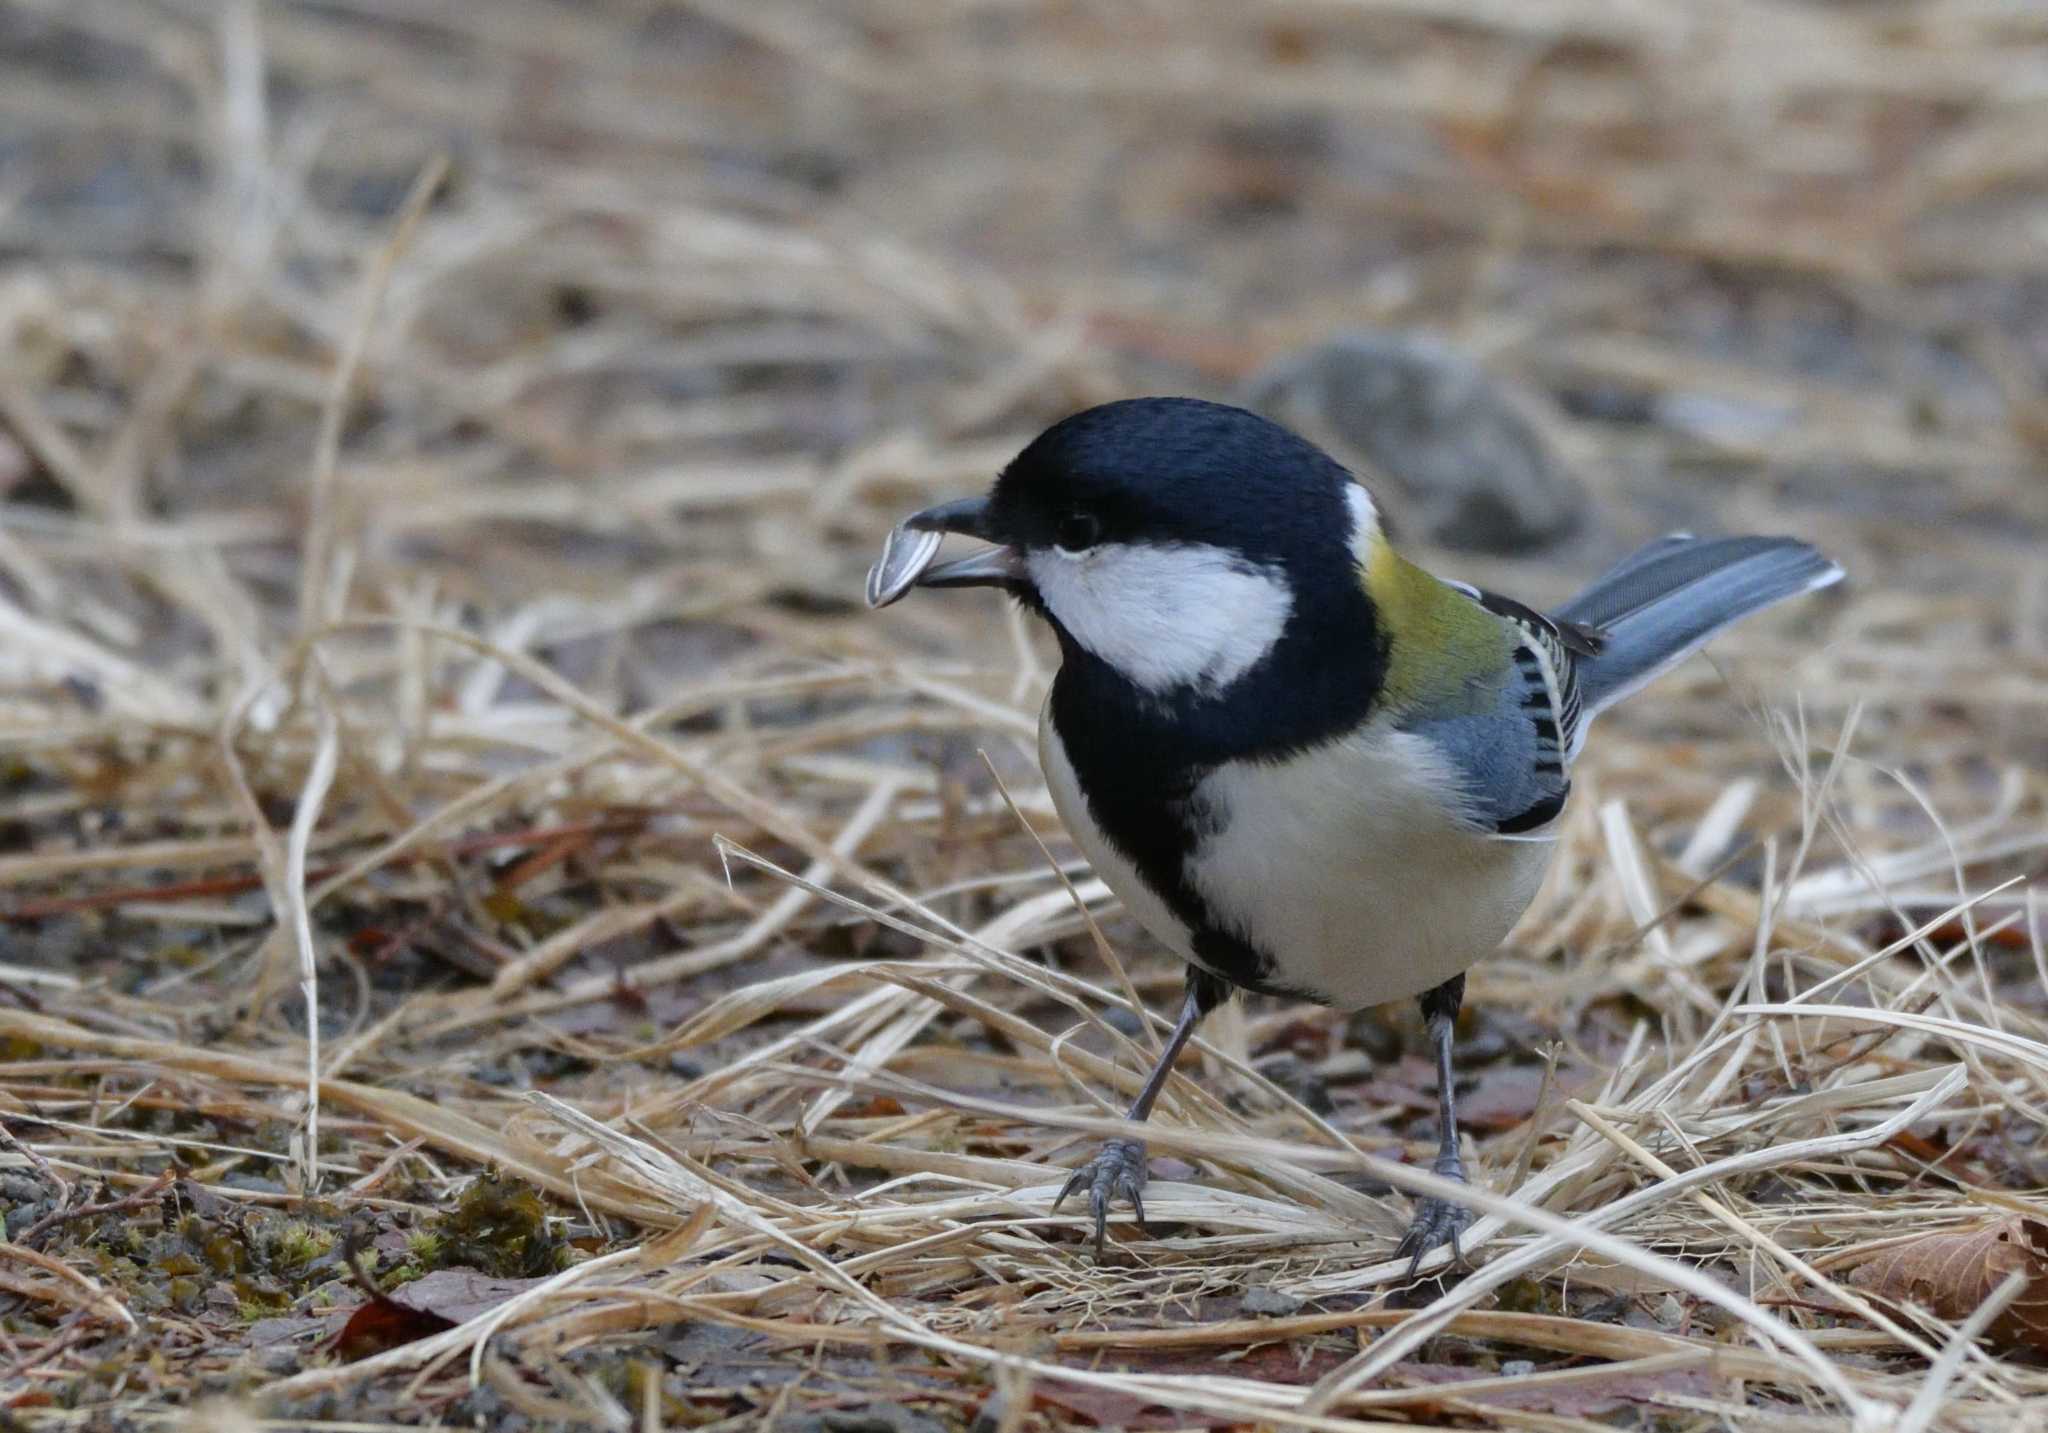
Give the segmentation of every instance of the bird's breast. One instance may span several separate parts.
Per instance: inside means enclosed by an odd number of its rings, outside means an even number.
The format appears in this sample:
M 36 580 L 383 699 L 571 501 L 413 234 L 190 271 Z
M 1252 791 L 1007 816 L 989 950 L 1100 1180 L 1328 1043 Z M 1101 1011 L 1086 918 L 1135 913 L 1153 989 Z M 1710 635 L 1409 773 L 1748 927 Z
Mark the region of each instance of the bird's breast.
M 1147 930 L 1181 956 L 1243 981 L 1244 975 L 1202 955 L 1206 949 L 1248 949 L 1258 956 L 1259 984 L 1343 1008 L 1359 1008 L 1416 995 L 1461 972 L 1495 948 L 1534 897 L 1552 848 L 1547 842 L 1501 840 L 1458 819 L 1451 804 L 1458 777 L 1428 741 L 1378 723 L 1283 758 L 1231 760 L 1208 769 L 1182 789 L 1161 789 L 1148 812 L 1121 793 L 1107 824 L 1087 794 L 1091 773 L 1077 769 L 1049 712 L 1041 719 L 1041 757 L 1055 807 L 1099 875 Z
M 1236 761 L 1219 766 L 1196 789 L 1209 829 L 1188 857 L 1188 875 L 1214 920 L 1271 959 L 1274 983 L 1341 1008 L 1359 1008 L 1420 994 L 1470 967 L 1499 944 L 1536 894 L 1552 848 L 1547 842 L 1503 840 L 1460 819 L 1454 806 L 1458 775 L 1425 739 L 1376 724 L 1303 753 L 1272 761 Z

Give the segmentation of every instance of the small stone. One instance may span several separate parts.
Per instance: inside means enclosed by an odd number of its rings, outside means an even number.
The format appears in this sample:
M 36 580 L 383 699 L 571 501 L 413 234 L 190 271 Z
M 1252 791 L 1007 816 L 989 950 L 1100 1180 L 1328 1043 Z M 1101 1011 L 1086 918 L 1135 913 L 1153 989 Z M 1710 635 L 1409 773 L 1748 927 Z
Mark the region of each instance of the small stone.
M 1138 1038 L 1143 1032 L 1145 1021 L 1136 1013 L 1121 1004 L 1106 1008 L 1102 1017 L 1104 1023 L 1114 1030 L 1130 1038 Z
M 1580 488 L 1556 459 L 1537 420 L 1538 400 L 1510 389 L 1465 354 L 1430 336 L 1402 331 L 1359 331 L 1284 357 L 1248 380 L 1240 400 L 1320 444 L 1378 492 L 1382 500 L 1413 522 L 1420 535 L 1450 548 L 1500 553 L 1524 553 L 1549 547 L 1577 527 L 1585 502 Z
M 1303 1298 L 1285 1293 L 1270 1286 L 1258 1286 L 1246 1291 L 1241 1300 L 1241 1309 L 1244 1314 L 1259 1317 L 1285 1317 L 1294 1315 L 1304 1307 L 1306 1302 Z
M 1500 1368 L 1500 1376 L 1508 1378 L 1516 1378 L 1527 1377 L 1535 1372 L 1536 1365 L 1532 1360 L 1516 1359 L 1503 1362 Z
M 31 1199 L 7 1210 L 4 1219 L 4 1233 L 10 1241 L 17 1239 L 36 1223 L 54 1211 L 54 1201 Z
M 1384 1009 L 1371 1009 L 1353 1016 L 1346 1024 L 1344 1031 L 1344 1044 L 1360 1052 L 1375 1065 L 1392 1063 L 1401 1057 L 1404 1047 L 1402 1033 L 1387 1017 Z
M 1460 1066 L 1477 1065 L 1505 1059 L 1521 1062 L 1541 1061 L 1543 1047 L 1555 1034 L 1532 1018 L 1516 1010 L 1479 1005 L 1466 1007 L 1470 1014 L 1459 1031 L 1457 1050 Z
M 1325 1081 L 1318 1071 L 1291 1053 L 1280 1053 L 1258 1061 L 1255 1067 L 1261 1074 L 1299 1101 L 1314 1113 L 1326 1116 L 1334 1113 L 1336 1108 Z
M 51 1191 L 39 1178 L 28 1174 L 12 1172 L 0 1173 L 0 1199 L 10 1206 L 10 1214 L 15 1207 L 45 1199 Z

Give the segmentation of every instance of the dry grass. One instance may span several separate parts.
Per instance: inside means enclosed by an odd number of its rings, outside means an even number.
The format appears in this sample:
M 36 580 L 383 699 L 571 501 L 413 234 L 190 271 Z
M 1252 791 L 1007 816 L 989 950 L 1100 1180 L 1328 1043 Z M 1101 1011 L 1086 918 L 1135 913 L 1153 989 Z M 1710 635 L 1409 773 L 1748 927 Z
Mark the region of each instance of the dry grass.
M 0 1398 L 26 1427 L 750 1426 L 864 1405 L 914 1406 L 943 1425 L 1364 1427 L 1386 1419 L 1552 1430 L 1628 1415 L 1673 1427 L 2033 1427 L 2048 1385 L 2030 1357 L 1864 1295 L 1843 1272 L 1871 1249 L 2040 1207 L 2048 977 L 2034 877 L 2048 858 L 2048 497 L 2047 22 L 2002 3 L 1621 7 L 1581 0 L 1028 7 L 985 3 L 225 4 L 18 0 L 0 18 L 0 740 L 0 1096 L 11 1244 L 0 1245 Z M 1048 416 L 1132 390 L 1222 392 L 1268 356 L 1347 324 L 1429 327 L 1554 400 L 1546 424 L 1601 514 L 1563 555 L 1436 565 L 1545 601 L 1602 555 L 1677 521 L 1804 532 L 1851 567 L 1848 591 L 1746 630 L 1597 730 L 1549 885 L 1512 942 L 1473 974 L 1477 1272 L 1414 1311 L 1385 1258 L 1428 1147 L 1429 1085 L 1405 1011 L 1355 1018 L 1258 1002 L 1216 1017 L 1156 1116 L 1150 1238 L 1121 1221 L 1104 1265 L 1052 1193 L 1139 1080 L 1156 1036 L 1107 1012 L 1170 1005 L 1176 974 L 1074 863 L 1029 757 L 1048 654 L 1017 620 L 972 597 L 857 612 L 862 567 L 909 504 L 977 487 Z M 453 1327 L 351 1364 L 314 1353 L 325 1303 L 355 1301 L 339 1263 L 259 1307 L 116 1256 L 119 1224 L 270 1210 L 404 1244 L 487 1165 L 535 1187 L 587 1255 Z

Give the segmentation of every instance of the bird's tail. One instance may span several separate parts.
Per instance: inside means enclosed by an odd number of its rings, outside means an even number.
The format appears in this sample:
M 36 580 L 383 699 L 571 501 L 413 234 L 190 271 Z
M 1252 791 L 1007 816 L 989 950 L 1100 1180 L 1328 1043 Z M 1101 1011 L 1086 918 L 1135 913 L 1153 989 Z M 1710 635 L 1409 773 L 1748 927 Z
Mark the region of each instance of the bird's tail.
M 1681 534 L 1660 539 L 1638 550 L 1555 613 L 1556 617 L 1597 629 L 1605 640 L 1597 654 L 1577 660 L 1580 696 L 1588 718 L 1625 697 L 1697 649 L 1725 627 L 1790 597 L 1827 586 L 1844 576 L 1840 567 L 1803 541 L 1774 537 L 1698 538 Z

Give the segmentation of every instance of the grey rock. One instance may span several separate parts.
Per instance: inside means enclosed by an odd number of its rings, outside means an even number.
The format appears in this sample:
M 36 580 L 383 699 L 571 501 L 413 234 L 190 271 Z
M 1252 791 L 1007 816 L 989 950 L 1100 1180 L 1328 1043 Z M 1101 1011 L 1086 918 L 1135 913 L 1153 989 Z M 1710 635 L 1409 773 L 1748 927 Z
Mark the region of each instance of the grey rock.
M 1536 399 L 1510 389 L 1461 352 L 1430 336 L 1400 331 L 1347 333 L 1276 361 L 1247 381 L 1239 401 L 1312 439 L 1369 483 L 1399 519 L 1433 542 L 1452 548 L 1499 553 L 1524 553 L 1552 545 L 1576 529 L 1585 505 L 1580 487 L 1561 467 L 1533 415 Z
M 15 1208 L 25 1205 L 46 1203 L 49 1197 L 54 1191 L 51 1186 L 46 1186 L 39 1177 L 29 1174 L 9 1171 L 0 1174 L 0 1202 L 8 1206 L 10 1213 Z
M 1258 1317 L 1286 1317 L 1298 1313 L 1307 1303 L 1303 1298 L 1284 1293 L 1270 1286 L 1259 1286 L 1246 1291 L 1241 1300 L 1242 1313 Z
M 43 1218 L 55 1211 L 55 1201 L 30 1199 L 7 1208 L 4 1219 L 4 1234 L 10 1240 L 17 1239 Z
M 1291 1053 L 1283 1052 L 1260 1059 L 1254 1067 L 1263 1075 L 1315 1113 L 1326 1116 L 1334 1113 L 1336 1107 L 1325 1080 L 1319 1072 Z
M 1102 1014 L 1103 1022 L 1111 1028 L 1128 1037 L 1136 1038 L 1142 1035 L 1145 1023 L 1141 1017 L 1126 1007 L 1119 1005 L 1106 1007 Z

